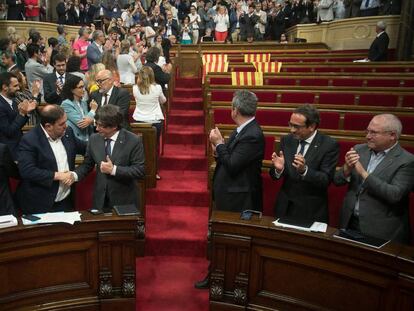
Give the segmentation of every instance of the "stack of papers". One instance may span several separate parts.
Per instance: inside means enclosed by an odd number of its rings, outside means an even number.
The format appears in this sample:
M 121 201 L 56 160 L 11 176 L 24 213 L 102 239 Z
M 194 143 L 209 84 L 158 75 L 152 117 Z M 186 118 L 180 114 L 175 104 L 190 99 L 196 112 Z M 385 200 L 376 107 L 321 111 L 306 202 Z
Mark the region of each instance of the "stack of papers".
M 299 226 L 291 225 L 283 223 L 279 223 L 279 219 L 278 219 L 272 223 L 278 227 L 286 228 L 295 229 L 308 232 L 321 232 L 325 233 L 327 230 L 327 224 L 325 223 L 318 222 L 314 222 L 311 227 L 308 228 Z
M 80 219 L 81 214 L 78 212 L 54 212 L 56 213 L 35 214 L 33 215 L 40 218 L 39 220 L 31 221 L 27 219 L 23 218 L 22 219 L 23 224 L 26 225 L 40 224 L 51 223 L 67 223 L 72 225 L 77 221 L 81 221 L 81 217 Z
M 18 223 L 16 217 L 15 217 L 12 215 L 3 215 L 5 216 L 0 216 L 0 228 L 5 228 L 15 226 L 17 226 Z

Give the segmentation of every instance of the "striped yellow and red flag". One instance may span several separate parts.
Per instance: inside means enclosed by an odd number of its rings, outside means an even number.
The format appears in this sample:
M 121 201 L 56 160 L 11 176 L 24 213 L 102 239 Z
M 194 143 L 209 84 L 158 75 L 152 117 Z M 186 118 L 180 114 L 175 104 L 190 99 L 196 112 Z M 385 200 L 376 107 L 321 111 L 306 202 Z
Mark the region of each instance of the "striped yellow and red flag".
M 206 75 L 211 72 L 227 72 L 228 70 L 229 63 L 227 62 L 219 62 L 215 63 L 207 63 L 204 65 L 203 66 L 203 71 L 202 80 L 204 83 L 205 77 Z
M 244 62 L 270 62 L 270 53 L 266 54 L 245 54 L 244 57 Z
M 263 84 L 263 73 L 261 72 L 232 72 L 232 85 L 235 86 L 262 86 Z
M 266 73 L 276 73 L 280 72 L 282 65 L 282 63 L 280 62 L 252 62 L 254 66 L 256 69 L 256 71 Z
M 202 57 L 202 61 L 204 66 L 207 63 L 219 63 L 228 62 L 228 55 L 226 54 L 203 54 Z

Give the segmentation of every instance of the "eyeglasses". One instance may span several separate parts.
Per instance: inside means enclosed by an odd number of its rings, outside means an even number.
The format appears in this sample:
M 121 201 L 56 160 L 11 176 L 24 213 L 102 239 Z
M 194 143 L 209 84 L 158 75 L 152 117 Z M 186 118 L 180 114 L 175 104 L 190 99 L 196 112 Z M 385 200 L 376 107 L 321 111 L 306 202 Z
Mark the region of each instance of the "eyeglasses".
M 294 124 L 290 122 L 288 122 L 288 126 L 291 128 L 298 129 L 305 128 L 306 126 L 307 125 L 302 125 Z
M 378 131 L 368 130 L 368 129 L 364 132 L 366 132 L 366 135 L 375 136 L 381 135 L 389 133 L 393 133 L 393 131 Z
M 101 84 L 105 82 L 105 81 L 109 79 L 110 78 L 106 78 L 104 79 L 100 79 L 96 80 L 97 84 Z

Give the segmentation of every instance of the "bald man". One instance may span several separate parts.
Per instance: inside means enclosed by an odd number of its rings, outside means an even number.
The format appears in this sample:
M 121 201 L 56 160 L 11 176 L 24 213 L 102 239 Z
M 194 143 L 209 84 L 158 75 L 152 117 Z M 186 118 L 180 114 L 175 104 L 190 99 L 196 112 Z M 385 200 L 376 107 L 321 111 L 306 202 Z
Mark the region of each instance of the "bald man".
M 367 128 L 367 143 L 357 145 L 346 153 L 344 166 L 336 172 L 334 179 L 335 185 L 342 185 L 349 184 L 348 189 L 340 216 L 340 227 L 358 231 L 366 235 L 408 244 L 410 240 L 409 211 L 409 195 L 414 185 L 414 155 L 408 152 L 401 147 L 398 141 L 402 131 L 402 126 L 400 120 L 392 114 L 382 114 L 373 117 Z
M 128 120 L 129 120 L 128 116 L 130 101 L 130 95 L 128 91 L 124 89 L 120 88 L 114 86 L 114 80 L 111 71 L 107 70 L 103 70 L 98 73 L 96 77 L 96 81 L 99 87 L 99 90 L 92 93 L 91 96 L 91 100 L 95 100 L 98 104 L 99 107 L 103 106 L 107 104 L 111 104 L 119 107 L 124 119 L 122 127 L 129 130 L 130 128 Z

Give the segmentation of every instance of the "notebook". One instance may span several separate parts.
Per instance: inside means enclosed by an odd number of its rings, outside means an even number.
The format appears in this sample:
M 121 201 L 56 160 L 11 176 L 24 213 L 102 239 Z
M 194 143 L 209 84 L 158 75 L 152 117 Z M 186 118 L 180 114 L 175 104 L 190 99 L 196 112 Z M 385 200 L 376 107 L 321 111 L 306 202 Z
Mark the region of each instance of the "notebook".
M 114 208 L 115 212 L 120 216 L 136 216 L 140 215 L 140 213 L 137 208 L 134 204 L 129 204 L 125 205 L 115 205 Z
M 333 236 L 336 238 L 338 238 L 347 240 L 352 241 L 356 243 L 376 248 L 380 248 L 389 242 L 388 240 L 372 237 L 364 235 L 359 232 L 352 230 L 350 230 L 340 229 L 338 233 Z

